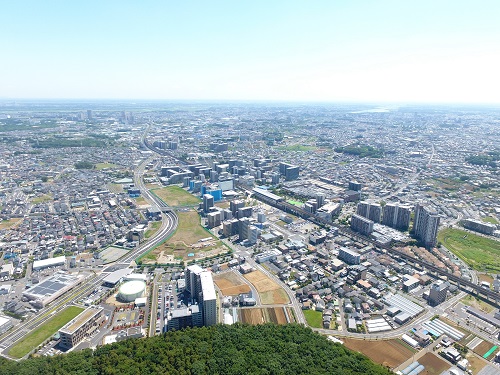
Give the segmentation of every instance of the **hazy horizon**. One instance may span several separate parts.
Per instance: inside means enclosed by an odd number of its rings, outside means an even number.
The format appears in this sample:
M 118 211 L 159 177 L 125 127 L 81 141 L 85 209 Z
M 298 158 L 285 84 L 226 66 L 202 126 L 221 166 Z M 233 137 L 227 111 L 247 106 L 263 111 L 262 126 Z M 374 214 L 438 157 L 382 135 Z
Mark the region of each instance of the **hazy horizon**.
M 500 3 L 490 0 L 481 0 L 476 2 L 443 0 L 438 2 L 427 0 L 414 3 L 393 0 L 371 1 L 264 2 L 196 1 L 187 3 L 151 1 L 143 2 L 119 1 L 72 3 L 27 0 L 3 4 L 0 38 L 4 54 L 0 67 L 2 78 L 0 100 L 123 100 L 239 102 L 345 103 L 384 105 L 427 104 L 500 104 L 500 50 L 500 25 L 497 21 Z

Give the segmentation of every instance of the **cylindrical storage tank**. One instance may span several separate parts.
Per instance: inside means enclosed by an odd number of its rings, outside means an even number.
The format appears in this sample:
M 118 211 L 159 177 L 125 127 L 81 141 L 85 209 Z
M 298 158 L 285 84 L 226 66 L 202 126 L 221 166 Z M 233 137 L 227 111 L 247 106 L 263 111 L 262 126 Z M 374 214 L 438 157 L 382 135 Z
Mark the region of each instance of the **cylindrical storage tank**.
M 117 298 L 123 302 L 133 302 L 137 298 L 139 298 L 143 296 L 145 290 L 146 284 L 142 281 L 134 280 L 124 283 L 119 289 Z
M 419 365 L 418 367 L 411 371 L 408 375 L 417 375 L 425 369 L 426 368 L 422 365 Z

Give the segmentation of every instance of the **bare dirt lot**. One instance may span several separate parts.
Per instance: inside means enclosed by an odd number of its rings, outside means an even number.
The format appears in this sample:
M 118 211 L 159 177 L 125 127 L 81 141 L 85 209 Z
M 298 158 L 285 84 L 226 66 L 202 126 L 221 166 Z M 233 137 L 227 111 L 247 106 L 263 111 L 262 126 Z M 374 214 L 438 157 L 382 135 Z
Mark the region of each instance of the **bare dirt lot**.
M 413 352 L 405 346 L 398 340 L 370 341 L 342 338 L 346 347 L 364 354 L 375 362 L 391 368 L 395 368 L 408 359 L 413 355 Z
M 439 375 L 451 366 L 447 362 L 438 357 L 435 354 L 428 352 L 417 361 L 426 368 L 419 374 L 426 375 Z
M 236 275 L 232 272 L 229 272 L 221 274 L 215 275 L 213 279 L 216 284 L 221 291 L 223 295 L 228 296 L 234 296 L 238 295 L 242 293 L 248 293 L 250 290 L 250 286 L 246 284 Z
M 274 308 L 255 308 L 241 309 L 239 310 L 240 320 L 244 323 L 256 325 L 257 324 L 262 324 L 267 322 L 271 322 L 277 324 L 287 324 L 288 322 L 286 317 L 285 312 L 283 307 L 276 307 Z
M 245 278 L 253 284 L 260 296 L 261 302 L 263 304 L 285 304 L 289 303 L 289 299 L 286 293 L 279 285 L 264 274 L 260 271 L 254 271 L 244 275 Z

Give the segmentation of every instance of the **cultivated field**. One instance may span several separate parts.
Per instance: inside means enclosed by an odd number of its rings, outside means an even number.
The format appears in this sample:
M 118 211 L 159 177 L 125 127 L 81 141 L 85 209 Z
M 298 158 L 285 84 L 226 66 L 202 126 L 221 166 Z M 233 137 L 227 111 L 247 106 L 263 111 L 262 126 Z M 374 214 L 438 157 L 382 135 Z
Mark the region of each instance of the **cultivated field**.
M 497 259 L 500 255 L 500 242 L 484 237 L 473 234 L 462 230 L 450 228 L 446 228 L 438 233 L 438 241 L 464 261 L 477 270 L 486 271 L 500 271 L 500 264 Z
M 286 293 L 279 285 L 264 274 L 260 271 L 254 271 L 244 275 L 245 278 L 253 284 L 259 294 L 262 304 L 285 304 L 289 303 L 289 299 Z
M 472 350 L 477 354 L 482 357 L 488 352 L 491 350 L 494 345 L 490 342 L 486 341 L 483 341 Z
M 263 324 L 269 322 L 277 324 L 287 324 L 288 322 L 286 317 L 285 312 L 283 307 L 276 307 L 274 308 L 247 308 L 238 310 L 239 320 L 243 323 L 255 325 L 259 324 Z
M 245 284 L 234 272 L 228 272 L 221 274 L 215 275 L 213 278 L 215 283 L 221 291 L 224 296 L 236 296 L 242 293 L 249 293 L 250 289 L 249 285 Z
M 451 366 L 445 361 L 434 354 L 429 352 L 423 356 L 417 361 L 426 368 L 419 374 L 426 375 L 439 375 L 449 368 Z
M 9 350 L 8 354 L 15 358 L 21 358 L 37 347 L 50 337 L 55 334 L 58 330 L 75 317 L 81 313 L 84 309 L 74 306 L 70 306 L 43 323 L 36 329 L 26 336 Z
M 222 253 L 227 252 L 227 249 L 212 235 L 201 226 L 200 221 L 200 216 L 196 211 L 177 212 L 179 220 L 178 227 L 172 236 L 167 241 L 153 249 L 152 251 L 144 255 L 142 259 L 144 263 L 154 263 L 158 261 L 160 263 L 159 258 L 162 253 L 165 256 L 173 256 L 177 261 L 184 260 L 193 260 L 216 255 Z M 194 254 L 194 256 L 188 256 L 188 254 Z
M 170 186 L 162 188 L 150 190 L 161 199 L 168 205 L 172 207 L 185 206 L 190 206 L 197 205 L 201 200 L 197 197 L 191 194 L 185 190 L 177 186 Z
M 367 356 L 375 362 L 391 368 L 395 368 L 410 358 L 414 353 L 399 340 L 370 341 L 342 338 L 346 347 L 355 351 L 357 351 Z

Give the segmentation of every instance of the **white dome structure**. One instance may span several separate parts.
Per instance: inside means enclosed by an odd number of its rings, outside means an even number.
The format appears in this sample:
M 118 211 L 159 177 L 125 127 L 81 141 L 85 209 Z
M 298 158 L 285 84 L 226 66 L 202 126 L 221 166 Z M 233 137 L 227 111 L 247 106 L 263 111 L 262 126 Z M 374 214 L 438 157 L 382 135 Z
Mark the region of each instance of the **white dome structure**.
M 146 285 L 143 281 L 136 280 L 130 281 L 123 284 L 119 289 L 117 298 L 123 302 L 133 302 L 137 298 L 142 297 L 144 293 Z

